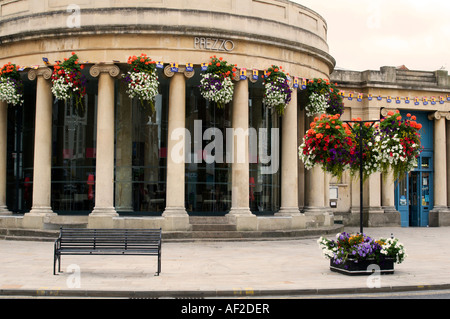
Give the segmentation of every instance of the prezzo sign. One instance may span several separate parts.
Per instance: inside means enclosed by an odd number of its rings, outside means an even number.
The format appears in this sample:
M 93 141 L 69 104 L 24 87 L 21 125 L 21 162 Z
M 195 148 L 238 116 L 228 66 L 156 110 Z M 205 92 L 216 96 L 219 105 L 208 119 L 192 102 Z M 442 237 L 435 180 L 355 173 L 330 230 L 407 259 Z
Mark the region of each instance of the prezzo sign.
M 214 38 L 196 37 L 194 37 L 194 49 L 202 50 L 221 51 L 229 52 L 234 50 L 235 46 L 234 42 L 230 40 Z

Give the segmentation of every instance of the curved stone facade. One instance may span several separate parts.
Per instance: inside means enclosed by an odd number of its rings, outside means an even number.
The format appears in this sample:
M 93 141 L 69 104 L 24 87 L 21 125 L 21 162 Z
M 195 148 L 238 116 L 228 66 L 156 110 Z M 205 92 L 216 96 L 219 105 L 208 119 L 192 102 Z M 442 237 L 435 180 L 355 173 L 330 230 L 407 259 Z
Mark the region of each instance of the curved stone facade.
M 142 189 L 131 189 L 134 182 L 121 182 L 120 178 L 134 176 L 132 172 L 118 169 L 114 165 L 132 165 L 131 158 L 117 159 L 125 151 L 131 154 L 131 127 L 138 121 L 132 118 L 132 102 L 123 95 L 124 90 L 118 79 L 127 67 L 127 61 L 130 56 L 146 53 L 153 61 L 162 61 L 165 65 L 159 101 L 159 134 L 145 127 L 141 131 L 158 138 L 161 145 L 176 128 L 188 126 L 186 113 L 193 112 L 186 95 L 195 100 L 193 89 L 197 84 L 189 84 L 190 94 L 186 92 L 188 81 L 199 81 L 194 76 L 202 63 L 208 62 L 210 56 L 217 55 L 240 68 L 262 72 L 273 65 L 281 65 L 290 75 L 305 78 L 329 78 L 336 62 L 328 52 L 326 22 L 320 15 L 305 7 L 287 0 L 161 0 L 101 1 L 95 0 L 65 1 L 3 0 L 0 4 L 0 64 L 11 62 L 26 68 L 30 96 L 36 95 L 32 104 L 35 109 L 33 182 L 35 190 L 27 203 L 32 208 L 21 218 L 0 220 L 2 227 L 45 228 L 57 224 L 78 224 L 80 217 L 57 216 L 52 198 L 58 195 L 58 209 L 63 210 L 66 194 L 52 194 L 54 170 L 71 159 L 72 149 L 64 149 L 59 157 L 52 155 L 57 139 L 62 146 L 68 139 L 54 124 L 64 120 L 55 106 L 60 102 L 52 100 L 49 77 L 53 62 L 69 56 L 74 51 L 89 69 L 86 73 L 91 84 L 89 105 L 89 119 L 72 118 L 63 128 L 77 132 L 80 121 L 92 123 L 90 131 L 82 131 L 95 145 L 85 149 L 86 163 L 96 159 L 96 166 L 83 174 L 84 181 L 79 183 L 84 192 L 70 195 L 80 202 L 87 200 L 87 179 L 96 174 L 95 206 L 91 208 L 89 217 L 80 218 L 90 227 L 160 227 L 168 231 L 192 230 L 187 212 L 192 205 L 183 178 L 190 178 L 185 163 L 176 163 L 167 157 L 161 167 L 167 165 L 167 174 L 163 183 L 168 197 L 141 201 L 145 205 L 165 205 L 162 216 L 127 218 L 118 214 L 117 210 L 135 205 L 131 191 L 142 197 L 152 186 L 151 182 Z M 227 169 L 230 198 L 224 197 L 222 204 L 231 205 L 227 217 L 240 230 L 264 231 L 301 229 L 334 224 L 327 208 L 326 178 L 320 170 L 305 173 L 299 163 L 297 153 L 298 142 L 305 130 L 307 120 L 295 90 L 285 115 L 279 118 L 267 117 L 263 122 L 276 128 L 282 122 L 280 144 L 282 149 L 279 180 L 274 180 L 277 188 L 270 195 L 278 203 L 270 208 L 272 216 L 256 216 L 250 212 L 248 201 L 261 186 L 254 186 L 254 173 L 249 173 L 248 153 L 245 163 L 233 163 Z M 235 79 L 235 90 L 230 115 L 223 115 L 225 126 L 231 124 L 233 129 L 247 130 L 253 117 L 260 113 L 250 101 L 261 104 L 261 89 L 252 85 L 257 81 Z M 133 143 L 133 153 L 140 147 L 148 153 L 158 153 L 160 159 L 175 146 L 171 139 L 163 148 L 152 149 L 138 136 Z M 156 172 L 149 169 L 152 158 L 140 166 L 146 177 Z M 195 198 L 195 204 L 203 201 L 205 205 L 215 205 L 216 199 L 200 200 Z M 4 195 L 0 193 L 0 208 L 7 213 Z M 169 63 L 179 63 L 178 73 L 168 69 Z M 192 63 L 197 71 L 186 73 L 186 63 Z M 1 133 L 0 142 L 6 139 L 7 133 Z M 62 105 L 67 115 L 71 112 L 66 105 Z M 123 195 L 120 208 L 116 198 Z M 64 192 L 76 186 L 67 184 Z M 44 56 L 51 65 L 43 65 Z M 255 204 L 254 210 L 265 209 Z M 3 111 L 1 121 L 8 115 Z M 0 185 L 7 183 L 3 176 Z M 162 128 L 164 120 L 168 126 Z
M 147 52 L 155 60 L 200 64 L 212 53 L 219 53 L 226 59 L 249 69 L 254 68 L 263 70 L 272 64 L 282 64 L 292 74 L 300 74 L 305 77 L 328 77 L 334 67 L 335 61 L 328 53 L 328 46 L 326 41 L 327 25 L 321 16 L 307 8 L 289 1 L 221 0 L 209 1 L 207 7 L 203 1 L 168 0 L 154 1 L 78 1 L 78 5 L 72 6 L 73 1 L 44 1 L 43 5 L 31 0 L 1 1 L 0 37 L 2 45 L 0 49 L 0 63 L 13 60 L 20 65 L 36 65 L 45 56 L 51 61 L 62 59 L 61 55 L 76 50 L 81 60 L 100 62 L 127 61 L 128 56 L 141 52 Z M 222 40 L 234 42 L 226 42 L 224 47 Z

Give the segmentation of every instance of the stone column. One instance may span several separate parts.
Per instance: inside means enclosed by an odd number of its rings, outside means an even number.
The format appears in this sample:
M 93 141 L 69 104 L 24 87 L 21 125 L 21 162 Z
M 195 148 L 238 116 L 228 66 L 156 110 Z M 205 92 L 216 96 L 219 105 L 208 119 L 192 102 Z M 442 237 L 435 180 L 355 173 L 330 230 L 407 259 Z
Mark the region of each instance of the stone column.
M 450 159 L 450 121 L 446 121 L 446 153 L 447 159 L 449 159 Z M 447 206 L 449 206 L 450 208 L 450 161 L 448 160 L 446 170 L 447 168 Z
M 385 217 L 386 221 L 385 225 L 393 224 L 399 226 L 401 222 L 400 219 L 400 213 L 396 210 L 395 205 L 395 185 L 393 177 L 392 172 L 386 174 L 382 174 L 381 197 L 381 205 L 384 212 Z
M 0 101 L 0 215 L 11 215 L 12 213 L 7 209 L 6 202 L 6 193 L 7 171 L 7 114 L 7 110 L 8 106 L 6 102 Z
M 320 166 L 316 165 L 310 170 L 305 170 L 305 206 L 303 211 L 306 216 L 308 216 L 309 221 L 320 226 L 329 226 L 334 223 L 333 214 L 329 207 L 329 203 L 325 202 L 326 195 L 324 194 L 326 185 L 328 184 L 325 173 Z M 327 186 L 327 193 L 329 190 Z
M 118 216 L 114 206 L 114 141 L 115 127 L 114 114 L 115 110 L 114 91 L 114 78 L 120 74 L 119 67 L 113 64 L 97 64 L 91 67 L 90 72 L 91 76 L 98 77 L 97 126 L 96 165 L 95 188 L 95 208 L 89 216 L 89 228 L 113 228 L 113 223 L 112 217 Z
M 34 156 L 33 181 L 33 187 L 32 206 L 31 211 L 24 216 L 23 224 L 27 228 L 41 228 L 45 217 L 56 215 L 52 210 L 51 205 L 51 171 L 52 149 L 52 104 L 53 100 L 51 88 L 52 85 L 50 79 L 52 74 L 52 70 L 46 67 L 41 67 L 35 70 L 31 70 L 28 74 L 28 77 L 31 81 L 37 78 L 36 95 L 35 133 Z
M 236 224 L 237 230 L 256 230 L 257 226 L 257 217 L 251 213 L 249 205 L 249 137 L 249 107 L 248 103 L 249 99 L 249 93 L 248 80 L 241 80 L 236 78 L 237 82 L 235 84 L 233 100 L 232 119 L 233 135 L 227 137 L 227 144 L 231 142 L 228 139 L 232 138 L 233 151 L 232 152 L 232 204 L 230 212 L 227 215 L 229 221 Z
M 170 83 L 169 96 L 168 129 L 167 173 L 166 198 L 166 207 L 163 216 L 165 220 L 165 229 L 175 231 L 190 230 L 189 217 L 185 208 L 185 162 L 187 149 L 186 148 L 186 131 L 185 127 L 186 109 L 186 98 L 185 94 L 186 90 L 186 78 L 191 78 L 195 72 L 186 72 L 184 67 L 179 67 L 178 72 L 173 72 L 168 65 L 164 70 L 164 74 L 171 79 Z
M 429 214 L 429 226 L 442 226 L 448 224 L 450 221 L 450 211 L 447 205 L 447 169 L 446 134 L 446 116 L 450 117 L 449 113 L 436 112 L 428 116 L 430 120 L 434 120 L 434 207 Z
M 298 161 L 299 163 L 298 151 L 299 143 L 298 145 L 297 124 L 297 91 L 294 87 L 291 97 L 291 101 L 285 110 L 285 113 L 282 118 L 281 164 L 281 206 L 279 212 L 274 215 L 279 216 L 295 216 L 299 217 L 304 215 L 300 214 L 298 198 Z

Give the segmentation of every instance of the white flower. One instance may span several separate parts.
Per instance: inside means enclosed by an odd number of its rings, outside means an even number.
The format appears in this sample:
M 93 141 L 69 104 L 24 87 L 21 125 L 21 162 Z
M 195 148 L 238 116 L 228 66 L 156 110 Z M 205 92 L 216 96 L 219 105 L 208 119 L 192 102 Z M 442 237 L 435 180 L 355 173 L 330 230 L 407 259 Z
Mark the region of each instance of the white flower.
M 6 102 L 7 104 L 16 105 L 21 104 L 25 101 L 22 100 L 22 95 L 17 92 L 17 88 L 15 82 L 4 77 L 0 77 L 0 100 Z
M 220 82 L 220 76 L 215 74 L 207 73 L 202 75 L 202 79 L 200 82 L 200 87 L 201 95 L 206 99 L 210 101 L 215 102 L 219 105 L 224 105 L 232 101 L 233 98 L 234 86 L 230 78 L 226 77 Z
M 284 109 L 286 109 L 289 92 L 283 91 L 282 86 L 286 82 L 286 79 L 280 77 L 276 77 L 272 82 L 268 82 L 264 84 L 265 90 L 265 95 L 263 99 L 263 103 L 269 108 L 280 107 L 280 106 Z
M 127 93 L 131 99 L 136 97 L 142 100 L 153 101 L 155 97 L 158 93 L 158 88 L 159 84 L 158 79 L 156 72 L 133 72 L 129 71 L 127 74 L 129 78 Z
M 328 99 L 325 95 L 319 94 L 312 92 L 309 98 L 309 103 L 306 107 L 306 110 L 307 116 L 313 116 L 317 114 L 325 113 L 325 112 L 328 107 L 327 101 Z

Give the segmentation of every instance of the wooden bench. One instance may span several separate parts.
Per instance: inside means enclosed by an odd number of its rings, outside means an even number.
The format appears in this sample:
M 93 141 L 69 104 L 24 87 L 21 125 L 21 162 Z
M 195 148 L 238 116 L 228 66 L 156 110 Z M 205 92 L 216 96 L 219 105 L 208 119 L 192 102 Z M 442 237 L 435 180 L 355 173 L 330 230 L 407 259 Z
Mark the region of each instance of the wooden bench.
M 157 256 L 158 260 L 157 271 L 155 275 L 158 276 L 161 271 L 161 229 L 79 229 L 72 228 L 70 229 L 61 227 L 59 236 L 54 245 L 54 258 L 53 273 L 55 276 L 56 263 L 58 260 L 58 272 L 60 272 L 61 260 L 61 255 L 125 255 L 148 256 Z

